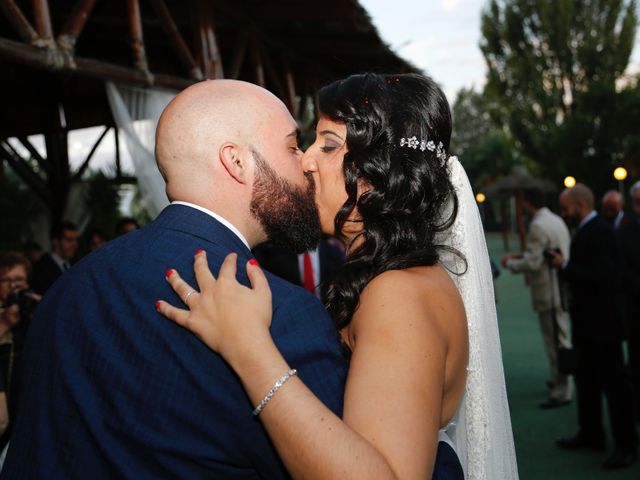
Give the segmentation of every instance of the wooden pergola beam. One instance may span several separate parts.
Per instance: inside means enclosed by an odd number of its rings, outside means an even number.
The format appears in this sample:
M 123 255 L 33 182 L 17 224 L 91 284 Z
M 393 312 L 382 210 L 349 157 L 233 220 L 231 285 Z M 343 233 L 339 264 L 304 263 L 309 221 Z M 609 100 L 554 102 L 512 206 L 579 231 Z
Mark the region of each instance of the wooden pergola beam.
M 239 75 L 241 68 L 245 58 L 249 39 L 249 33 L 245 30 L 241 30 L 236 41 L 233 54 L 231 66 L 228 78 L 233 79 L 237 79 Z
M 36 44 L 40 39 L 38 34 L 24 15 L 20 7 L 16 4 L 14 0 L 0 0 L 0 7 L 4 13 L 8 21 L 9 21 L 23 41 L 30 44 Z
M 264 88 L 266 84 L 265 80 L 264 67 L 260 53 L 260 49 L 257 32 L 254 26 L 251 32 L 251 41 L 249 46 L 249 50 L 251 59 L 255 74 L 255 80 L 256 84 Z
M 106 126 L 103 131 L 95 143 L 80 167 L 76 173 L 72 176 L 72 182 L 76 182 L 81 180 L 82 176 L 88 167 L 93 156 L 97 150 L 99 146 L 111 127 Z
M 32 0 L 32 5 L 35 21 L 36 30 L 38 33 L 40 38 L 47 47 L 51 48 L 54 46 L 53 35 L 53 31 L 48 0 Z
M 194 11 L 196 22 L 198 26 L 196 33 L 196 43 L 199 45 L 200 63 L 206 78 L 224 78 L 224 74 L 222 62 L 216 38 L 213 15 L 213 6 L 211 2 L 206 0 L 194 0 Z
M 0 141 L 0 157 L 4 159 L 19 177 L 47 204 L 49 200 L 45 181 L 33 171 L 26 161 L 18 154 L 8 141 Z
M 47 162 L 47 159 L 42 156 L 35 148 L 31 143 L 26 136 L 21 136 L 16 137 L 24 147 L 28 150 L 31 155 L 37 162 L 40 167 L 48 174 L 50 173 L 50 166 Z
M 296 92 L 294 78 L 290 64 L 286 57 L 282 60 L 285 78 L 286 94 L 285 98 L 287 99 L 285 103 L 289 102 L 291 115 L 297 118 L 296 109 Z
M 72 10 L 57 39 L 57 43 L 64 49 L 69 51 L 73 50 L 77 41 L 87 22 L 89 15 L 97 0 L 77 0 Z
M 179 77 L 163 74 L 155 74 L 150 76 L 139 70 L 96 60 L 76 57 L 66 58 L 60 52 L 57 56 L 50 52 L 22 43 L 0 38 L 0 57 L 11 61 L 46 70 L 68 72 L 90 77 L 131 83 L 144 86 L 160 86 L 168 88 L 181 90 L 194 83 L 193 81 Z
M 135 66 L 140 70 L 148 73 L 148 66 L 144 42 L 139 0 L 127 0 L 129 23 Z
M 176 24 L 173 19 L 171 13 L 163 0 L 149 0 L 160 20 L 162 26 L 165 32 L 168 36 L 181 61 L 189 73 L 191 77 L 198 81 L 204 78 L 201 70 L 197 65 L 184 39 L 178 29 Z

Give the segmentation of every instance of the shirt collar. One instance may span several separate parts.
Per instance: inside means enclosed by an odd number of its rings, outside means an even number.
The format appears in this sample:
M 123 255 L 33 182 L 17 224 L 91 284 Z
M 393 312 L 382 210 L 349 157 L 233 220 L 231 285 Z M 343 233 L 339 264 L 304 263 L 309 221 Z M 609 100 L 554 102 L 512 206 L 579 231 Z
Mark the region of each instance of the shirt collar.
M 208 209 L 198 205 L 187 202 L 181 201 L 174 201 L 170 203 L 172 204 L 181 205 L 193 208 L 198 210 L 212 217 L 221 223 L 234 233 L 247 247 L 250 251 L 251 249 L 247 240 L 235 226 L 230 222 L 224 218 L 212 211 Z
M 594 218 L 597 216 L 597 212 L 594 210 L 592 210 L 587 216 L 583 218 L 579 224 L 578 228 L 581 228 Z
M 54 261 L 59 267 L 63 271 L 67 269 L 69 265 L 69 262 L 54 252 L 53 251 L 49 253 L 51 257 Z

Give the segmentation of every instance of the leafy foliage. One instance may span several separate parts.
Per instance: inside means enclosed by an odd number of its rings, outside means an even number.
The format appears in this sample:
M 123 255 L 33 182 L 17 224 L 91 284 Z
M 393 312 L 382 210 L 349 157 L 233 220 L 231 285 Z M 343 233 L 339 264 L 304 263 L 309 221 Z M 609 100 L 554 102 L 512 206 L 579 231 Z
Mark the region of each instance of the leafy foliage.
M 621 79 L 630 59 L 638 21 L 636 0 L 491 0 L 482 15 L 482 37 L 481 48 L 488 66 L 488 75 L 485 93 L 500 104 L 500 115 L 492 117 L 509 130 L 519 151 L 539 165 L 541 173 L 557 182 L 565 175 L 571 174 L 598 190 L 611 188 L 611 167 L 637 159 L 637 126 L 640 122 L 638 114 L 638 88 L 616 89 L 616 82 Z

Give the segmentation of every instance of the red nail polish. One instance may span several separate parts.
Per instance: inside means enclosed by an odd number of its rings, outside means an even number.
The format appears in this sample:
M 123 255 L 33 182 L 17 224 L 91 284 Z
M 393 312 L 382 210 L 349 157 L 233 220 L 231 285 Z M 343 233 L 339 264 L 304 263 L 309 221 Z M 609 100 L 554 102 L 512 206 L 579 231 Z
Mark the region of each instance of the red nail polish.
M 251 259 L 250 261 L 249 259 L 249 264 L 253 265 L 254 266 L 258 266 L 259 268 L 259 262 L 256 260 L 255 259 Z
M 155 306 L 156 310 L 159 309 L 161 303 L 158 299 L 158 301 L 156 301 Z
M 172 269 L 170 269 L 166 271 L 166 278 L 170 278 L 171 276 L 174 272 Z
M 195 255 L 197 255 L 204 252 L 204 250 L 202 249 L 198 249 L 197 251 L 196 249 Z

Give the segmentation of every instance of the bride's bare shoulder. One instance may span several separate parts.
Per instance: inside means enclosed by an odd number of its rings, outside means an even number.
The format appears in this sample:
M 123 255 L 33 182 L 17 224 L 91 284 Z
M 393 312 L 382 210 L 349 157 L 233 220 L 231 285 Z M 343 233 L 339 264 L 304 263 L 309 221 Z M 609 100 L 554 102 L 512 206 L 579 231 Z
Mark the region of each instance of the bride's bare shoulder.
M 440 265 L 425 267 L 415 267 L 407 269 L 386 271 L 372 279 L 362 291 L 358 308 L 353 317 L 353 332 L 375 329 L 379 331 L 413 328 L 427 329 L 431 334 L 446 335 L 442 328 L 448 323 L 465 323 L 464 307 L 458 291 L 446 270 Z

